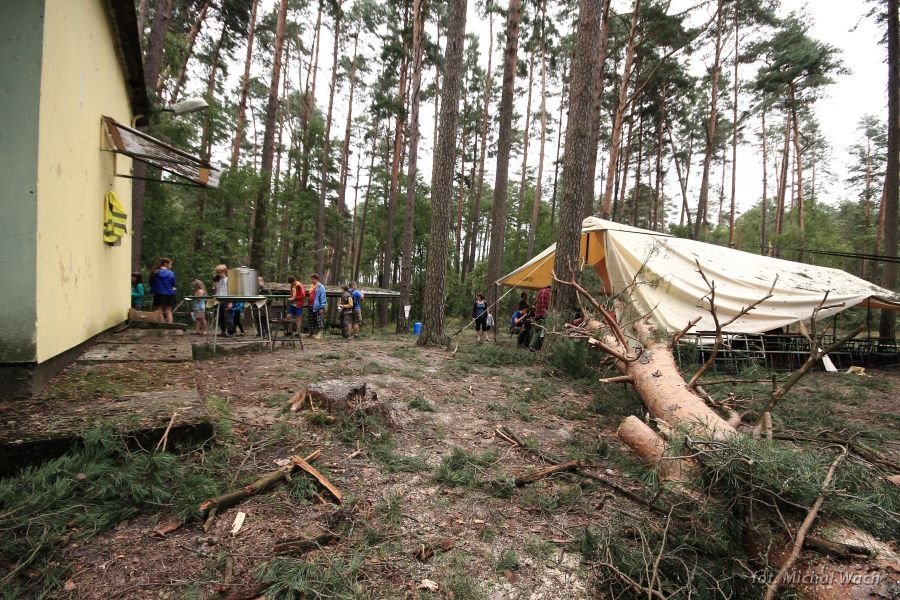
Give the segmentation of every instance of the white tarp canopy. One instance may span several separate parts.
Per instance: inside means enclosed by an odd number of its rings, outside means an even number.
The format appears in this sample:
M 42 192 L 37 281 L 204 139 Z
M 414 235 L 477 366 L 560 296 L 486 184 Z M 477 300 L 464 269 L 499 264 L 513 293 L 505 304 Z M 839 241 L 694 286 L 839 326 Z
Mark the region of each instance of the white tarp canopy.
M 582 223 L 581 256 L 585 265 L 593 267 L 610 293 L 621 292 L 636 282 L 629 294 L 637 310 L 651 315 L 658 328 L 671 332 L 679 331 L 695 318 L 702 317 L 693 330 L 706 331 L 716 328 L 703 298 L 710 292 L 697 269 L 697 260 L 708 279 L 715 283 L 717 312 L 720 322 L 726 322 L 748 305 L 764 297 L 777 279 L 772 297 L 725 329 L 732 332 L 761 333 L 808 320 L 828 292 L 827 307 L 819 312 L 818 318 L 822 319 L 854 306 L 867 304 L 875 308 L 900 309 L 900 297 L 894 293 L 840 270 L 762 256 L 724 247 L 640 229 L 588 216 Z M 538 289 L 549 285 L 555 254 L 554 245 L 497 282 L 501 285 Z

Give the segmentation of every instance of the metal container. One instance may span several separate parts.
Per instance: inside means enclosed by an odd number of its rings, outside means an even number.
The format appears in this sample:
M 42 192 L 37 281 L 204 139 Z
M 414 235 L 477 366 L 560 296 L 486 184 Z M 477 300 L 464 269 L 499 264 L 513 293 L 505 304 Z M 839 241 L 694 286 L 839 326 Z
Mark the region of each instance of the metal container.
M 229 269 L 227 273 L 228 281 L 228 295 L 233 296 L 258 296 L 258 277 L 257 270 L 243 266 L 235 268 Z

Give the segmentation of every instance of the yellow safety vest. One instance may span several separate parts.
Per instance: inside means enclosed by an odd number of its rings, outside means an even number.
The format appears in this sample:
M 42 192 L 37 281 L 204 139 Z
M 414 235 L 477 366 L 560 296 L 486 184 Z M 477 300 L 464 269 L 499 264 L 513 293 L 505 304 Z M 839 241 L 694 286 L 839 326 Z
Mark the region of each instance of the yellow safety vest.
M 127 233 L 126 225 L 127 215 L 115 192 L 111 191 L 105 195 L 104 208 L 103 238 L 105 243 L 112 245 L 118 244 L 123 236 Z

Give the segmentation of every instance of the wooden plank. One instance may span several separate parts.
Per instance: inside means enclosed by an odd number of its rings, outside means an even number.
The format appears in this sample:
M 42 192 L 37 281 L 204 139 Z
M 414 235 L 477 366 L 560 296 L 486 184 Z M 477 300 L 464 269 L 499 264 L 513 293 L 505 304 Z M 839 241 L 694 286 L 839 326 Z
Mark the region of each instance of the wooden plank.
M 291 460 L 295 466 L 306 472 L 315 478 L 321 486 L 325 488 L 334 497 L 338 504 L 342 503 L 342 494 L 337 488 L 332 485 L 328 479 L 301 457 L 295 455 L 291 456 Z

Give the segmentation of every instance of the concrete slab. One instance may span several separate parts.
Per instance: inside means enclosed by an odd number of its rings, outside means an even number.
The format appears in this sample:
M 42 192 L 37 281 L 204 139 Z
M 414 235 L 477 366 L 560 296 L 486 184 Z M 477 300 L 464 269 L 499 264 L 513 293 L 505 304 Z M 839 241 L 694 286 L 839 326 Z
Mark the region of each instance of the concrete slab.
M 190 343 L 183 339 L 171 340 L 164 338 L 149 338 L 143 341 L 132 343 L 114 341 L 110 342 L 103 341 L 84 353 L 78 360 L 79 363 L 134 362 L 186 362 L 192 360 L 192 352 Z
M 173 414 L 178 413 L 169 434 L 169 445 L 184 441 L 203 441 L 212 436 L 213 426 L 211 418 L 196 388 L 131 393 L 112 398 L 91 398 L 83 400 L 48 398 L 0 404 L 0 475 L 9 474 L 29 464 L 35 464 L 62 454 L 81 440 L 86 432 L 101 425 L 110 425 L 117 431 L 133 438 L 145 448 L 154 445 L 164 432 Z

